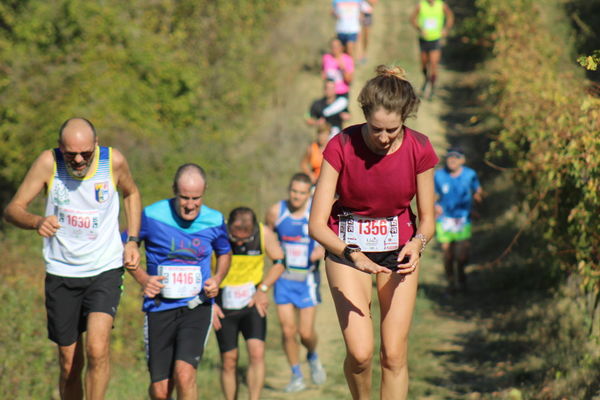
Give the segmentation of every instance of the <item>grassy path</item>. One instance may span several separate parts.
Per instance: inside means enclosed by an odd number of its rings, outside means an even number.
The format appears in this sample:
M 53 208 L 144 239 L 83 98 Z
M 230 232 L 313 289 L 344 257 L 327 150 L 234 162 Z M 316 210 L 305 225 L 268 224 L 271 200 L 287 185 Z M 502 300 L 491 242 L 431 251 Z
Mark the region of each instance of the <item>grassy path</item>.
M 429 399 L 458 398 L 458 394 L 444 383 L 444 378 L 448 373 L 446 362 L 452 353 L 464 351 L 456 339 L 473 328 L 473 323 L 449 314 L 438 311 L 438 305 L 422 288 L 419 292 L 412 331 L 410 352 L 411 380 L 411 398 Z M 349 397 L 342 368 L 345 351 L 334 308 L 323 271 L 322 304 L 319 308 L 317 319 L 317 329 L 319 336 L 319 352 L 329 376 L 327 384 L 322 387 L 310 386 L 306 391 L 292 395 L 280 392 L 289 380 L 290 371 L 281 348 L 276 316 L 271 310 L 268 346 L 268 367 L 264 399 L 337 399 Z M 274 157 L 282 162 L 278 170 L 279 176 L 267 182 L 271 185 L 278 180 L 284 189 L 288 175 L 281 172 L 290 166 L 289 174 L 296 170 L 297 164 L 290 165 L 290 159 L 299 158 L 301 150 L 310 139 L 311 132 L 304 127 L 300 118 L 310 101 L 320 94 L 319 61 L 320 53 L 312 52 L 302 43 L 299 57 L 305 65 L 296 77 L 275 97 L 274 106 L 259 120 L 260 132 L 272 132 L 270 146 L 280 150 Z M 357 67 L 352 93 L 351 111 L 354 123 L 363 122 L 362 115 L 355 101 L 359 89 L 373 74 L 374 67 L 379 64 L 398 64 L 406 69 L 410 80 L 419 88 L 421 81 L 416 35 L 408 23 L 408 16 L 413 2 L 408 0 L 380 2 L 376 9 L 374 30 L 371 38 L 367 63 Z M 417 119 L 408 121 L 408 125 L 428 135 L 437 151 L 441 154 L 446 146 L 446 129 L 440 118 L 451 111 L 443 101 L 449 96 L 444 87 L 459 78 L 456 73 L 442 70 L 438 96 L 432 101 L 423 101 Z M 293 31 L 301 20 L 311 26 L 300 35 L 306 40 L 320 40 L 319 50 L 325 50 L 327 38 L 332 34 L 333 22 L 328 15 L 328 4 L 312 5 L 296 10 L 287 27 Z M 424 288 L 439 290 L 443 287 L 442 270 L 439 251 L 431 246 L 423 263 L 421 281 Z M 378 398 L 379 371 L 375 368 L 373 398 Z M 264 187 L 261 192 L 266 199 L 274 194 Z M 375 295 L 374 318 L 379 319 Z M 308 368 L 305 362 L 301 368 L 308 377 Z M 278 197 L 286 195 L 282 189 Z M 297 38 L 291 38 L 293 44 Z

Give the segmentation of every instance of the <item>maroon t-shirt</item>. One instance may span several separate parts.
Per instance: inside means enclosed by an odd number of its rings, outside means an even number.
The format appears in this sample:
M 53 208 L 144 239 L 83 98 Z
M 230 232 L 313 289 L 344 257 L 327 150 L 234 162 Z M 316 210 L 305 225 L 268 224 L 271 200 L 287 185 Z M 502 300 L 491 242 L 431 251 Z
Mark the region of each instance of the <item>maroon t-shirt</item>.
M 368 148 L 361 134 L 361 130 L 365 123 L 348 127 L 329 141 L 324 151 L 323 156 L 339 174 L 336 191 L 339 197 L 334 204 L 327 224 L 337 235 L 339 226 L 339 215 L 347 212 L 370 217 L 385 217 L 398 216 L 399 232 L 399 241 L 403 244 L 415 234 L 415 216 L 410 207 L 410 202 L 417 192 L 416 175 L 434 167 L 439 161 L 427 136 L 404 126 L 404 137 L 400 148 L 390 155 L 378 155 Z

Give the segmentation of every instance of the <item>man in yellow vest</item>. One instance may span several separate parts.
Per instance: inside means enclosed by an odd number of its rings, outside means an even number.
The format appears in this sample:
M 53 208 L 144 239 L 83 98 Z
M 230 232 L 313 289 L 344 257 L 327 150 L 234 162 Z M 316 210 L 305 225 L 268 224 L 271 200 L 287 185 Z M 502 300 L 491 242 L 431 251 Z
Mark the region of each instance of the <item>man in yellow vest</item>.
M 435 83 L 437 76 L 437 67 L 441 58 L 441 46 L 440 39 L 446 37 L 454 22 L 454 16 L 448 5 L 442 0 L 421 0 L 411 14 L 410 21 L 419 34 L 420 54 L 422 69 L 425 79 L 424 83 L 421 90 L 421 95 L 425 96 L 427 89 L 430 89 L 426 98 L 431 99 L 434 93 Z
M 259 400 L 264 383 L 265 373 L 264 357 L 266 332 L 266 316 L 269 300 L 267 294 L 270 288 L 284 271 L 284 253 L 273 231 L 257 221 L 255 213 L 248 207 L 239 207 L 231 211 L 227 224 L 229 239 L 233 253 L 231 264 L 228 274 L 221 284 L 221 290 L 216 299 L 215 311 L 213 319 L 222 360 L 221 373 L 221 383 L 226 400 L 233 400 L 237 398 L 237 375 L 236 371 L 239 354 L 237 346 L 240 331 L 247 343 L 249 358 L 247 381 L 250 400 Z M 275 261 L 266 275 L 264 271 L 264 255 Z

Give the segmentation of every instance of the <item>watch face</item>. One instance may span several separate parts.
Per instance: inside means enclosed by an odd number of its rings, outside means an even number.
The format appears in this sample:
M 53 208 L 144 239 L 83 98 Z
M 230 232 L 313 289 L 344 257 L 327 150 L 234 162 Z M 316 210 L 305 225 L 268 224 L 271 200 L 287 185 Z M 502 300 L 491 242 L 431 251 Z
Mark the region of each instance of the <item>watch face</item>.
M 356 252 L 361 251 L 360 247 L 358 245 L 354 244 L 350 244 L 346 246 L 346 251 L 349 252 Z

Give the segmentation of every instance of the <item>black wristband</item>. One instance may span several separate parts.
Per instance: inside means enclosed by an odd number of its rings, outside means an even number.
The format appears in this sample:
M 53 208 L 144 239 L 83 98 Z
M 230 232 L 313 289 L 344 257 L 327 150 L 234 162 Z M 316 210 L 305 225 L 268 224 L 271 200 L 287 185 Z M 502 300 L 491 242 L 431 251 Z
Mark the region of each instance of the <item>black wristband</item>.
M 128 236 L 127 241 L 128 242 L 134 242 L 139 245 L 141 241 L 141 239 L 137 236 Z

